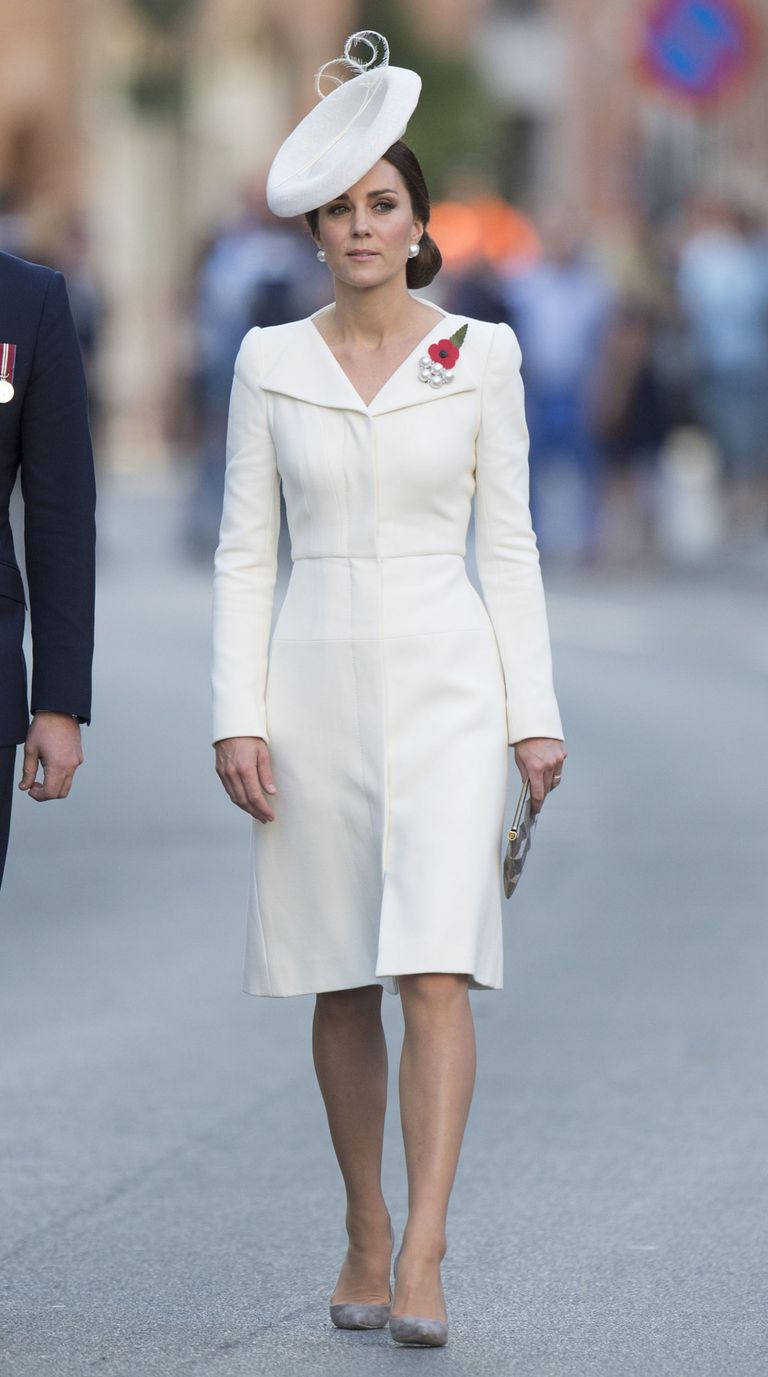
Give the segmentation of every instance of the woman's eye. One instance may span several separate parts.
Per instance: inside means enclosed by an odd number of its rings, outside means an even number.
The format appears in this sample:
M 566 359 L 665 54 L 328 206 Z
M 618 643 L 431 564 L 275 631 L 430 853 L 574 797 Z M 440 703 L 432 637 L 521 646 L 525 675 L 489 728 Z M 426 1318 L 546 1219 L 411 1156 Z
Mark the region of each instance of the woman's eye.
M 336 216 L 337 211 L 343 211 L 347 209 L 347 205 L 340 203 L 339 204 L 331 207 L 328 213 L 332 216 Z M 376 208 L 383 206 L 388 210 L 395 209 L 394 204 L 388 200 L 383 199 L 376 203 L 375 204 Z

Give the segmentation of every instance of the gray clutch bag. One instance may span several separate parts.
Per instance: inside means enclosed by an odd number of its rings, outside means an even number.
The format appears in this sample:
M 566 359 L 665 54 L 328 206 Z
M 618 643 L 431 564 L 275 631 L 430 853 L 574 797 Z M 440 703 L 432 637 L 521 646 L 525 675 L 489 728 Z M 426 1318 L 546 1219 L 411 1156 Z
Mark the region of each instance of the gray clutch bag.
M 505 897 L 510 898 L 520 878 L 525 860 L 529 851 L 539 814 L 531 811 L 530 781 L 526 779 L 521 788 L 508 834 L 508 843 L 503 865 L 503 882 Z

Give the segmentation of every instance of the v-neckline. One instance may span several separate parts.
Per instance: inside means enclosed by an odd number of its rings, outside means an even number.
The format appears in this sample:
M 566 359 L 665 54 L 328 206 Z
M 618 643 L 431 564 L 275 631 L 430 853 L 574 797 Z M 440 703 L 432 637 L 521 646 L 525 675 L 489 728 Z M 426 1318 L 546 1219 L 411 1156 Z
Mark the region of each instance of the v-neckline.
M 366 412 L 370 411 L 384 391 L 396 376 L 422 347 L 429 336 L 440 327 L 440 322 L 434 322 L 408 354 L 396 367 L 368 403 L 365 402 L 331 348 L 318 329 L 313 323 L 316 317 L 329 311 L 336 304 L 332 302 L 316 311 L 306 318 L 308 327 L 317 338 L 320 344 L 359 402 Z M 433 302 L 420 298 L 426 304 L 441 312 L 443 320 L 448 319 L 452 314 Z

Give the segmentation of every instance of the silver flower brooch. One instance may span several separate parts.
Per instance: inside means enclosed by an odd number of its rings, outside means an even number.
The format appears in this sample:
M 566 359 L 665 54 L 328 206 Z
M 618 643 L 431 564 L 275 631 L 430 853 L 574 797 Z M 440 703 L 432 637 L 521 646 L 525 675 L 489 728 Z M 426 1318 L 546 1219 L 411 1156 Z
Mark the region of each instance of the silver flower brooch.
M 451 381 L 454 375 L 453 371 L 459 357 L 460 349 L 464 341 L 469 324 L 465 322 L 450 338 L 443 338 L 428 346 L 427 353 L 419 359 L 419 377 L 421 381 L 437 388 Z

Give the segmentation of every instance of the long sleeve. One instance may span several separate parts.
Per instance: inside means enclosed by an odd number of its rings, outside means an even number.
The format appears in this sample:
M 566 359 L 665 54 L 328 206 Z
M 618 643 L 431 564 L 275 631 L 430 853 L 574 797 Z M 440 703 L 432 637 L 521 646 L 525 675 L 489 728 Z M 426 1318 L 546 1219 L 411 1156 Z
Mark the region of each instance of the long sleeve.
M 33 652 L 31 711 L 46 709 L 69 714 L 89 723 L 91 708 L 95 591 L 95 519 L 96 491 L 86 385 L 81 353 L 63 274 L 52 272 L 43 305 L 29 381 L 24 397 L 20 431 L 21 457 L 20 471 L 24 508 L 25 562 L 28 581 Z
M 235 736 L 260 736 L 269 741 L 265 697 L 280 520 L 280 480 L 268 420 L 265 394 L 258 383 L 259 328 L 254 326 L 244 338 L 236 360 L 229 409 L 226 449 L 226 479 L 220 535 L 214 563 L 213 606 L 213 741 Z
M 537 543 L 529 507 L 528 431 L 525 417 L 520 346 L 512 329 L 504 322 L 495 326 L 483 383 L 480 424 L 476 438 L 476 502 L 475 506 L 476 562 L 485 603 L 494 628 L 505 678 L 508 739 L 510 746 L 528 736 L 544 736 L 565 739 L 553 685 L 550 639 Z

